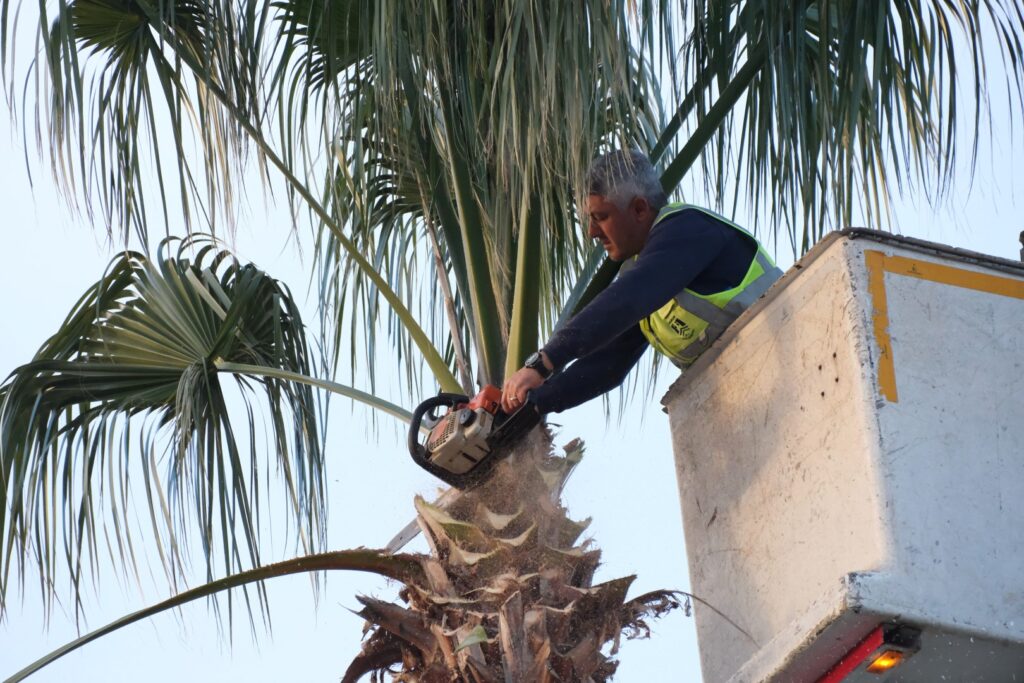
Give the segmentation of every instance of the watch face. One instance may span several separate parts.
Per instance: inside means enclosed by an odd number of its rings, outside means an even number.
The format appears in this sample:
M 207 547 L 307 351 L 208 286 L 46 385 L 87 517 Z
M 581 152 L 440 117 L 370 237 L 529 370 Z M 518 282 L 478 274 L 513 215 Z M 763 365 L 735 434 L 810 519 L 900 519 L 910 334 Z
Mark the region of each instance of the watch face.
M 544 364 L 539 351 L 530 355 L 525 362 L 525 367 L 535 370 L 545 378 L 551 373 Z

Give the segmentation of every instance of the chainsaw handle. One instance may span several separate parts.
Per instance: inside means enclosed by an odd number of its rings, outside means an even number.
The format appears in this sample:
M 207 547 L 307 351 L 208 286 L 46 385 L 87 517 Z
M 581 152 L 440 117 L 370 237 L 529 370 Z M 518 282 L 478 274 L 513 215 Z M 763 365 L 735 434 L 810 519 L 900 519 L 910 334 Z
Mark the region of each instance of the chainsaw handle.
M 441 392 L 436 396 L 426 399 L 413 411 L 408 436 L 408 447 L 410 454 L 418 461 L 425 456 L 422 454 L 423 447 L 420 442 L 420 432 L 424 416 L 429 413 L 434 420 L 433 411 L 439 407 L 453 407 L 461 403 L 466 403 L 470 400 L 466 395 Z
M 457 488 L 463 488 L 464 484 L 459 476 L 436 465 L 429 460 L 425 447 L 420 441 L 420 431 L 424 416 L 430 413 L 433 418 L 433 410 L 440 407 L 454 408 L 456 405 L 468 403 L 469 397 L 459 394 L 443 392 L 422 402 L 413 412 L 408 437 L 408 449 L 413 460 L 421 467 L 450 485 Z

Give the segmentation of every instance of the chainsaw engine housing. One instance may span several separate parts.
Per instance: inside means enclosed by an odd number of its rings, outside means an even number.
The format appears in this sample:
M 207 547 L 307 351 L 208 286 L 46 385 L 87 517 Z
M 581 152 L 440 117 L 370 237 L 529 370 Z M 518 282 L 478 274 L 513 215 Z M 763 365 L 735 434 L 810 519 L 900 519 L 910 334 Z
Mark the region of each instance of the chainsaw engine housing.
M 488 384 L 473 398 L 464 395 L 443 392 L 422 402 L 413 412 L 408 433 L 408 446 L 411 457 L 418 465 L 453 487 L 464 489 L 475 485 L 485 478 L 496 461 L 508 453 L 511 446 L 540 422 L 541 416 L 531 401 L 509 416 L 500 410 L 501 389 Z M 422 440 L 422 433 L 426 433 L 426 440 Z
M 471 470 L 490 453 L 490 447 L 486 441 L 492 430 L 494 415 L 483 409 L 472 410 L 467 407 L 449 411 L 432 429 L 425 445 L 429 460 L 434 464 L 456 474 L 465 474 Z

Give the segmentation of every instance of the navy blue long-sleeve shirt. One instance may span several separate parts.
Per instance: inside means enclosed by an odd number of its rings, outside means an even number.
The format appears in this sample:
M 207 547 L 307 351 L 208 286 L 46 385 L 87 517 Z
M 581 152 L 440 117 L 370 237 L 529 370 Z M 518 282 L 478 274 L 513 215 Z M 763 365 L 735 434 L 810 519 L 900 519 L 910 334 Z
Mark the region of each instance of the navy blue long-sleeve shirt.
M 745 276 L 757 249 L 755 241 L 719 220 L 697 209 L 687 209 L 668 217 L 653 227 L 634 267 L 622 274 L 548 341 L 543 350 L 554 365 L 566 368 L 530 393 L 541 413 L 558 412 L 578 405 L 618 386 L 649 345 L 639 326 L 639 322 L 656 311 L 686 288 L 701 294 L 715 293 L 738 286 Z

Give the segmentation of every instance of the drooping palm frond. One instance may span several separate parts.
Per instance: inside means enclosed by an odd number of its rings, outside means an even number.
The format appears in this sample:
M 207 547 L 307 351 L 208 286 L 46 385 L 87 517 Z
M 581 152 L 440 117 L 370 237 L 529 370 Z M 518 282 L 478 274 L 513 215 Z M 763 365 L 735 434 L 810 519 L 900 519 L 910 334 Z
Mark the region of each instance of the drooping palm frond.
M 406 555 L 392 555 L 380 550 L 359 549 L 330 552 L 287 560 L 232 575 L 183 592 L 159 603 L 124 616 L 73 641 L 44 656 L 7 678 L 4 683 L 18 683 L 57 660 L 98 639 L 137 622 L 202 598 L 215 597 L 220 593 L 251 584 L 289 575 L 327 571 L 358 571 L 371 572 L 398 581 L 409 582 L 422 581 L 423 571 L 420 558 Z
M 663 167 L 662 184 L 673 192 L 698 160 L 703 164 L 705 194 L 721 206 L 744 201 L 754 212 L 762 233 L 777 238 L 787 232 L 794 254 L 806 251 L 829 229 L 848 227 L 856 217 L 884 228 L 893 193 L 919 192 L 938 202 L 951 187 L 960 149 L 968 148 L 972 167 L 984 125 L 990 86 L 1005 86 L 1006 95 L 1018 110 L 1024 108 L 1024 9 L 1014 0 L 959 3 L 914 0 L 868 3 L 851 0 L 805 0 L 782 3 L 769 0 L 682 0 L 678 9 L 686 32 L 679 59 L 666 62 L 669 77 L 680 86 L 669 106 L 674 109 L 650 154 Z M 579 283 L 559 318 L 565 321 L 612 281 L 618 266 L 607 260 L 588 281 Z M 999 59 L 1005 68 L 1005 83 L 990 83 L 986 64 Z M 963 130 L 973 131 L 964 144 Z
M 697 92 L 687 142 L 669 155 L 664 184 L 673 189 L 696 159 L 703 158 L 709 193 L 724 202 L 731 190 L 766 208 L 768 233 L 788 231 L 795 250 L 806 250 L 830 227 L 846 227 L 858 214 L 873 222 L 885 220 L 889 198 L 894 192 L 917 191 L 940 199 L 949 188 L 960 149 L 976 154 L 990 90 L 986 64 L 1000 59 L 1005 67 L 1005 83 L 996 83 L 1020 109 L 1024 102 L 1024 10 L 1016 0 L 992 0 L 976 3 L 906 0 L 873 3 L 854 0 L 801 0 L 797 2 L 684 0 L 680 8 L 694 29 L 683 53 L 682 73 Z M 961 138 L 965 128 L 974 132 L 966 141 Z
M 633 48 L 626 3 L 589 2 L 580 4 L 525 2 L 454 3 L 352 1 L 341 3 L 284 1 L 287 49 L 294 66 L 278 86 L 283 93 L 306 93 L 299 110 L 321 106 L 329 139 L 343 150 L 335 191 L 335 207 L 374 254 L 403 254 L 394 264 L 381 260 L 391 279 L 409 276 L 411 245 L 438 243 L 444 268 L 421 277 L 424 282 L 444 278 L 459 300 L 460 327 L 434 345 L 455 347 L 464 335 L 472 339 L 477 380 L 494 382 L 536 348 L 541 330 L 549 330 L 555 313 L 576 280 L 588 252 L 574 210 L 580 178 L 596 148 L 604 144 L 639 144 L 656 130 L 658 103 L 648 58 Z M 365 288 L 360 271 L 331 267 L 336 277 L 328 283 L 329 298 L 340 311 L 342 301 L 355 302 Z M 354 17 L 365 32 L 357 39 L 336 17 Z M 330 261 L 333 250 L 328 239 L 320 253 Z
M 49 137 L 48 151 L 56 177 L 70 194 L 80 194 L 88 211 L 98 204 L 108 229 L 122 231 L 126 244 L 133 230 L 146 246 L 150 220 L 145 201 L 158 195 L 167 219 L 169 190 L 164 159 L 173 159 L 188 233 L 198 228 L 217 231 L 219 211 L 229 217 L 238 192 L 234 183 L 251 155 L 276 168 L 284 178 L 289 197 L 302 202 L 325 228 L 391 312 L 404 333 L 442 387 L 454 391 L 460 389 L 449 367 L 400 298 L 343 231 L 340 223 L 329 213 L 304 177 L 319 174 L 295 156 L 291 133 L 284 133 L 276 148 L 264 110 L 264 85 L 273 48 L 267 46 L 269 29 L 277 27 L 270 2 L 154 3 L 147 0 L 58 0 L 52 27 L 44 5 L 40 19 L 43 50 L 37 66 L 47 77 L 34 79 L 40 86 L 36 98 L 49 103 L 36 120 L 37 130 Z M 0 0 L 0 54 L 6 64 L 12 64 L 9 34 L 13 0 Z M 203 216 L 197 227 L 188 218 L 196 206 Z M 153 160 L 153 176 L 144 173 L 147 159 Z M 305 120 L 298 121 L 299 137 L 304 136 Z M 197 142 L 199 154 L 196 162 L 191 143 Z
M 164 567 L 172 582 L 184 569 L 185 554 L 176 537 L 185 531 L 196 532 L 210 574 L 218 567 L 231 571 L 259 564 L 260 509 L 268 504 L 260 463 L 267 456 L 276 466 L 285 485 L 286 505 L 304 547 L 320 547 L 323 540 L 323 458 L 316 406 L 311 388 L 288 380 L 312 374 L 312 361 L 300 315 L 286 287 L 252 265 L 243 265 L 211 242 L 163 242 L 157 260 L 126 252 L 113 261 L 106 275 L 81 298 L 57 334 L 49 339 L 31 362 L 15 370 L 0 387 L 0 598 L 4 597 L 12 567 L 25 576 L 30 562 L 38 565 L 47 597 L 62 572 L 57 558 L 64 558 L 75 595 L 87 570 L 96 568 L 107 535 L 118 566 L 135 565 L 130 506 L 132 480 L 141 477 Z M 251 374 L 235 376 L 235 391 L 224 384 L 217 364 L 245 364 Z M 261 415 L 270 423 L 270 454 L 263 454 L 256 425 Z M 246 406 L 242 423 L 228 413 L 237 393 Z
M 100 222 L 127 242 L 132 232 L 146 245 L 155 203 L 168 229 L 169 199 L 176 192 L 187 224 L 199 213 L 199 228 L 214 229 L 218 216 L 229 216 L 238 191 L 234 179 L 249 142 L 237 120 L 260 121 L 260 36 L 251 34 L 263 21 L 256 6 L 243 13 L 231 2 L 120 0 L 60 0 L 54 3 L 39 3 L 40 51 L 33 66 L 47 77 L 32 79 L 37 88 L 36 129 L 41 151 L 49 156 L 54 175 L 67 194 L 92 217 L 98 207 Z M 3 57 L 6 67 L 12 63 L 11 0 L 0 3 L 3 16 Z M 228 113 L 211 93 L 211 85 L 226 95 L 234 110 Z

